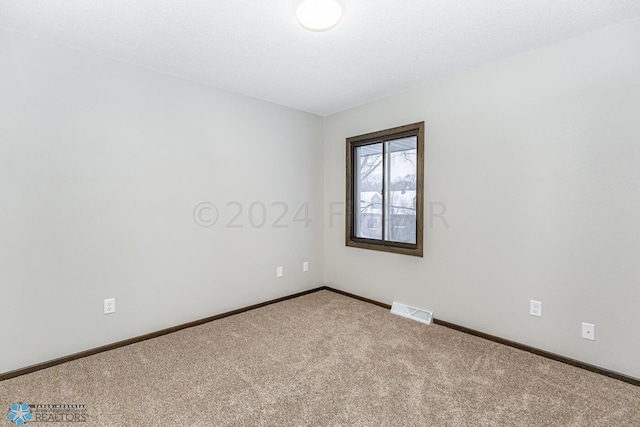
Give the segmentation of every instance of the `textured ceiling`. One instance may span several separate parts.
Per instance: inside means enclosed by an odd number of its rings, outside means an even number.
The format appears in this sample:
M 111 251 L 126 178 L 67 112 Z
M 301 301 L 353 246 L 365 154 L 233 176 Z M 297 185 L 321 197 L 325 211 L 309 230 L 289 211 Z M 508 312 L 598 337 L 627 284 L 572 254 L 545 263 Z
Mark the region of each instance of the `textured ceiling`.
M 335 29 L 322 33 L 308 32 L 296 22 L 295 9 L 301 0 L 190 0 L 0 0 L 0 28 L 34 36 L 250 96 L 321 115 L 333 113 L 450 75 L 467 68 L 566 39 L 620 21 L 640 16 L 640 0 L 339 0 L 345 13 Z

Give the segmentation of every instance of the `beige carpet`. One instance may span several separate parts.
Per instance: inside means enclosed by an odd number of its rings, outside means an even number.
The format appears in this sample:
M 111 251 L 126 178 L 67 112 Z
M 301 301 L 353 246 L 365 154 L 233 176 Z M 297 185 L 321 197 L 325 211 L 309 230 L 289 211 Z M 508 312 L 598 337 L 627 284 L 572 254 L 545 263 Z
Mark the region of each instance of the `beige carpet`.
M 640 388 L 440 326 L 429 326 L 389 314 L 385 309 L 325 290 L 105 353 L 82 359 L 0 383 L 0 427 L 13 425 L 6 419 L 10 404 L 21 401 L 33 404 L 78 403 L 87 404 L 88 423 L 82 425 L 111 426 L 330 426 L 342 425 L 381 426 L 640 426 Z

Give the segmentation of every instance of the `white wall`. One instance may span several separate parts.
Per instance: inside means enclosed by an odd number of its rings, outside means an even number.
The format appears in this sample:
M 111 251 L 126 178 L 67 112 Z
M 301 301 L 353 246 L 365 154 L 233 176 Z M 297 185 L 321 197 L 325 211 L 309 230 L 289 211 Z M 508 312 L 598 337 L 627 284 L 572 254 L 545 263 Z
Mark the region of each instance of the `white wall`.
M 640 287 L 640 20 L 634 20 L 466 72 L 440 82 L 328 117 L 325 126 L 325 205 L 344 201 L 345 138 L 422 120 L 426 121 L 425 154 L 426 201 L 445 203 L 448 229 L 440 218 L 426 219 L 424 259 L 344 247 L 344 217 L 327 222 L 325 234 L 326 284 L 383 302 L 399 301 L 434 310 L 438 318 L 640 378 L 640 342 L 638 338 Z M 596 342 L 580 338 L 581 321 L 596 323 Z M 543 301 L 543 318 L 536 318 L 527 314 L 530 298 Z
M 262 102 L 38 40 L 0 31 L 0 316 L 0 373 L 318 286 L 323 282 L 322 225 L 322 118 Z M 220 211 L 220 221 L 210 228 L 200 228 L 193 222 L 193 208 L 201 201 L 215 202 Z M 253 201 L 266 203 L 268 220 L 264 228 L 252 228 L 246 214 Z M 309 200 L 311 222 L 308 228 L 291 220 L 298 206 Z M 224 227 L 237 208 L 225 206 L 228 201 L 239 201 L 244 207 L 238 230 Z M 270 203 L 282 200 L 291 208 L 281 223 L 289 228 L 275 229 L 270 226 L 283 209 Z M 102 315 L 102 299 L 116 296 L 117 313 L 107 316 Z M 274 278 L 277 265 L 285 266 L 284 278 Z M 311 272 L 302 274 L 301 262 L 310 261 Z M 260 206 L 255 205 L 253 222 L 260 223 Z

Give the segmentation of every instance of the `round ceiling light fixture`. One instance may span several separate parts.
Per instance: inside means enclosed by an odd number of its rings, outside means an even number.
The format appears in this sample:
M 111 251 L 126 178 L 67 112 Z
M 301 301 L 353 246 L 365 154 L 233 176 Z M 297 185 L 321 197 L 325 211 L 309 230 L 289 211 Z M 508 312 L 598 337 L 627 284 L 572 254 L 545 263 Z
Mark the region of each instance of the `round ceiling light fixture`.
M 297 18 L 301 25 L 307 29 L 313 31 L 326 31 L 333 27 L 340 21 L 342 14 L 342 8 L 338 2 L 334 0 L 304 0 L 298 7 L 296 12 Z

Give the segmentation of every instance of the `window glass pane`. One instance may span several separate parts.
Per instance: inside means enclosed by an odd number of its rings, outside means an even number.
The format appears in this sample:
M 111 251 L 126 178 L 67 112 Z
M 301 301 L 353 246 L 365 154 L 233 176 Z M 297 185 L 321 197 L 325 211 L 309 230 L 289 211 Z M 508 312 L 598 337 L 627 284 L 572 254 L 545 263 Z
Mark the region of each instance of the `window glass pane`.
M 356 170 L 354 187 L 354 208 L 355 236 L 360 238 L 375 239 L 382 240 L 382 195 L 383 183 L 382 179 L 383 171 L 383 147 L 382 143 L 377 143 L 355 147 L 355 162 Z
M 413 136 L 406 138 L 398 139 L 386 142 L 386 150 L 387 162 L 385 182 L 386 200 L 385 215 L 386 219 L 385 240 L 412 244 L 416 244 L 416 234 L 417 172 L 417 137 Z

